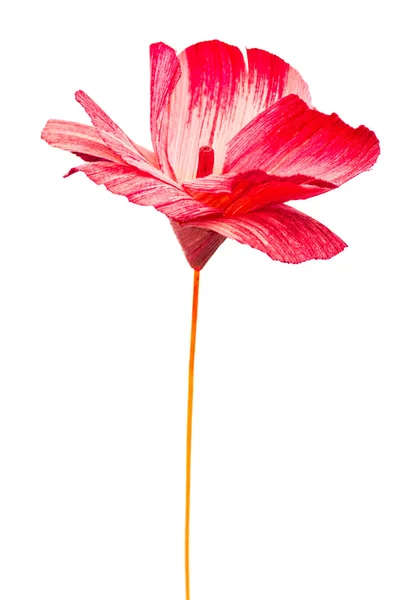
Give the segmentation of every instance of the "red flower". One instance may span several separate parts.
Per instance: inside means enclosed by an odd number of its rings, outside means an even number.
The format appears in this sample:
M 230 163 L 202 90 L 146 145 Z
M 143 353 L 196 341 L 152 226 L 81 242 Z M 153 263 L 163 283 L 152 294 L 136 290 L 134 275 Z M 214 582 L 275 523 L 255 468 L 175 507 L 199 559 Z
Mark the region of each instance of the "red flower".
M 137 204 L 153 206 L 169 218 L 190 265 L 199 271 L 227 236 L 267 253 L 272 259 L 295 264 L 312 259 L 329 259 L 344 249 L 347 245 L 321 223 L 285 204 L 287 201 L 305 199 L 329 191 L 373 166 L 379 154 L 379 144 L 375 134 L 362 125 L 355 129 L 344 123 L 336 114 L 325 115 L 312 108 L 308 87 L 297 71 L 277 56 L 258 49 L 247 50 L 247 67 L 240 49 L 215 40 L 191 46 L 177 56 L 174 50 L 160 42 L 150 47 L 151 67 L 151 132 L 154 152 L 133 143 L 111 119 L 82 91 L 77 92 L 76 98 L 91 119 L 93 126 L 58 120 L 48 120 L 41 137 L 51 145 L 78 154 L 86 163 L 70 170 L 69 175 L 81 170 L 93 181 Z

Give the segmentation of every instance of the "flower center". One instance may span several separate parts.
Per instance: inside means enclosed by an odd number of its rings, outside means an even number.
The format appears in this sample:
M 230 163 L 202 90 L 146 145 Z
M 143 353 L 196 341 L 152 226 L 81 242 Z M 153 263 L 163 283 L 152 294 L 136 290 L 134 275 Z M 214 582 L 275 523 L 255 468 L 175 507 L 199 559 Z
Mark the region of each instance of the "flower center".
M 212 174 L 213 170 L 214 162 L 214 150 L 209 146 L 204 146 L 199 149 L 199 155 L 197 173 L 196 177 L 199 178 L 205 177 L 208 175 Z

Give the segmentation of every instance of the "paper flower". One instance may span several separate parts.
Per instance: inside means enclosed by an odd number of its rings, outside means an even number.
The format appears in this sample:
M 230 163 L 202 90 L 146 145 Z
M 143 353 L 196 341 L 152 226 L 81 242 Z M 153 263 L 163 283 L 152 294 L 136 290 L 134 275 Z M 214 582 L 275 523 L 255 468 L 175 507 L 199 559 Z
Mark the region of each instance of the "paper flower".
M 194 270 L 192 323 L 189 366 L 186 472 L 185 562 L 186 600 L 190 599 L 189 564 L 189 547 L 191 448 L 194 365 L 200 271 L 225 239 L 230 238 L 259 249 L 275 260 L 290 263 L 298 263 L 312 259 L 329 259 L 347 247 L 340 238 L 319 222 L 288 205 L 288 201 L 306 199 L 334 189 L 373 166 L 379 154 L 379 144 L 375 134 L 362 125 L 355 129 L 343 122 L 336 114 L 326 115 L 312 108 L 308 87 L 297 71 L 277 56 L 258 49 L 247 50 L 247 64 L 239 48 L 212 40 L 189 47 L 177 56 L 174 50 L 162 43 L 151 45 L 151 106 L 150 121 L 153 152 L 136 144 L 82 91 L 77 92 L 76 98 L 91 119 L 92 126 L 57 120 L 48 120 L 41 137 L 51 145 L 71 152 L 83 159 L 85 163 L 71 169 L 67 175 L 82 171 L 93 181 L 139 205 L 152 206 L 168 217 L 189 263 Z
M 93 126 L 58 120 L 48 120 L 41 137 L 51 145 L 75 153 L 87 162 L 70 170 L 69 175 L 82 170 L 96 184 L 103 184 L 113 193 L 123 195 L 136 204 L 153 206 L 169 218 L 189 264 L 200 271 L 226 237 L 262 250 L 274 260 L 296 264 L 311 259 L 329 259 L 344 249 L 347 245 L 325 226 L 285 203 L 319 195 L 339 186 L 372 166 L 379 156 L 379 144 L 375 134 L 362 125 L 355 129 L 343 122 L 336 114 L 326 115 L 312 108 L 308 87 L 297 71 L 278 57 L 263 50 L 253 49 L 247 51 L 247 66 L 241 50 L 215 40 L 192 45 L 177 56 L 173 49 L 160 42 L 150 47 L 151 71 L 151 133 L 154 152 L 135 144 L 83 91 L 77 92 L 76 98 L 91 119 Z

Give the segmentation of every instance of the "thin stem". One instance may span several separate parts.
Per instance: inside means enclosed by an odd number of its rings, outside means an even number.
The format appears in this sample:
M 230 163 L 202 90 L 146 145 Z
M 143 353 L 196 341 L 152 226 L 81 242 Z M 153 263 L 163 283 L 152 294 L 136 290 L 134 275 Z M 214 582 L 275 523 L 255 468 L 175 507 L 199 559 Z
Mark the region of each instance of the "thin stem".
M 190 600 L 189 554 L 190 509 L 190 495 L 191 473 L 191 451 L 192 429 L 193 400 L 194 380 L 194 368 L 197 322 L 199 283 L 200 272 L 194 269 L 192 315 L 189 366 L 188 381 L 188 400 L 187 423 L 186 465 L 186 500 L 185 523 L 185 572 L 186 594 L 186 600 Z

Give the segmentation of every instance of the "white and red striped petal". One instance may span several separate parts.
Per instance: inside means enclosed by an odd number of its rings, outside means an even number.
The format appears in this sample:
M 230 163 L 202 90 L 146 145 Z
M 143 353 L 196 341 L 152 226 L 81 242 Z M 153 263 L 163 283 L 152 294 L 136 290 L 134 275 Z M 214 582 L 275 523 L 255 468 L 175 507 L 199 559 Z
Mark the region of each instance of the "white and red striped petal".
M 83 91 L 78 91 L 75 95 L 76 99 L 85 110 L 92 122 L 98 134 L 109 148 L 115 153 L 126 163 L 138 168 L 143 172 L 148 173 L 164 181 L 168 182 L 169 178 L 162 173 L 159 169 L 157 160 L 154 153 L 132 142 L 129 138 L 99 106 Z
M 308 86 L 297 71 L 282 59 L 279 57 L 266 51 L 258 49 L 249 49 L 247 52 L 248 74 L 247 79 L 247 88 L 244 94 L 244 111 L 240 129 L 246 125 L 256 116 L 282 98 L 290 94 L 295 94 L 311 106 L 311 98 Z
M 301 174 L 327 181 L 338 186 L 373 166 L 379 156 L 379 143 L 374 133 L 362 125 L 355 129 L 342 121 L 336 114 L 326 115 L 308 107 L 306 103 L 294 95 L 289 95 L 276 103 L 250 122 L 246 127 L 239 132 L 229 144 L 224 167 L 224 173 L 260 169 L 272 174 L 285 177 Z
M 287 177 L 282 177 L 266 174 L 265 172 L 256 170 L 242 173 L 231 173 L 223 175 L 213 175 L 182 184 L 183 189 L 196 199 L 223 212 L 225 216 L 232 216 L 254 211 L 273 203 L 282 203 L 292 200 L 306 199 L 326 192 L 336 187 L 332 184 L 306 176 L 299 175 Z
M 319 222 L 299 211 L 289 206 L 281 204 L 279 205 L 272 205 L 262 210 L 240 216 L 217 218 L 208 218 L 191 225 L 213 231 L 264 252 L 274 260 L 289 263 L 299 263 L 313 259 L 327 259 L 331 258 L 343 250 L 347 245 L 335 234 Z
M 296 93 L 310 103 L 310 97 L 307 86 L 295 69 L 278 57 L 267 52 L 254 49 L 248 50 L 248 70 L 242 52 L 236 47 L 214 40 L 193 45 L 178 55 L 182 74 L 176 84 L 178 71 L 173 52 L 169 49 L 169 59 L 165 48 L 160 60 L 171 61 L 166 74 L 160 73 L 161 82 L 159 86 L 169 91 L 170 101 L 164 112 L 157 149 L 164 168 L 173 171 L 178 181 L 193 180 L 196 174 L 198 151 L 201 146 L 211 146 L 215 153 L 214 173 L 221 173 L 227 144 L 237 132 L 268 106 L 287 94 Z
M 123 162 L 121 158 L 106 145 L 98 134 L 93 126 L 61 120 L 52 120 L 47 122 L 41 134 L 41 138 L 54 147 L 69 151 L 80 156 L 86 155 L 84 160 L 94 160 L 103 159 L 119 163 Z
M 83 172 L 94 182 L 99 185 L 103 184 L 110 192 L 127 197 L 130 202 L 145 206 L 152 206 L 170 218 L 180 222 L 221 214 L 218 210 L 206 206 L 179 189 L 159 180 L 148 174 L 130 165 L 117 164 L 106 161 L 101 161 L 83 164 L 70 170 L 65 177 L 77 172 Z
M 178 55 L 181 67 L 182 74 L 172 94 L 163 119 L 162 128 L 166 130 L 163 137 L 165 142 L 169 160 L 178 181 L 193 180 L 196 176 L 199 147 L 211 146 L 215 153 L 215 173 L 222 164 L 226 142 L 235 134 L 239 127 L 235 127 L 237 104 L 243 93 L 246 70 L 244 59 L 240 49 L 215 40 L 193 45 Z
M 181 75 L 181 68 L 175 50 L 163 43 L 155 43 L 150 46 L 150 63 L 151 75 L 150 92 L 151 96 L 150 105 L 150 126 L 153 145 L 161 170 L 172 178 L 176 179 L 174 172 L 168 160 L 167 143 L 167 128 L 162 128 L 162 123 L 165 113 L 165 109 L 169 101 L 171 95 Z

